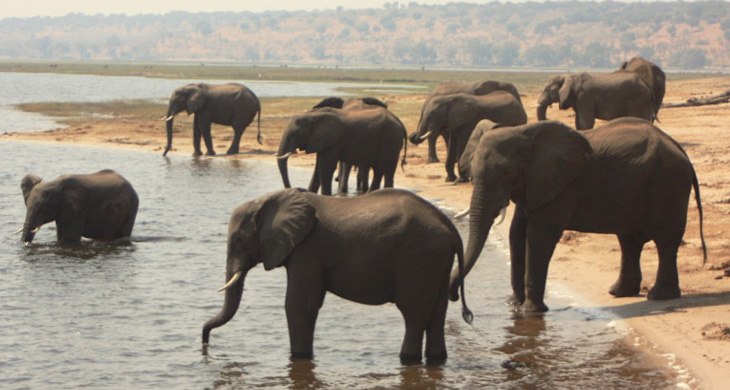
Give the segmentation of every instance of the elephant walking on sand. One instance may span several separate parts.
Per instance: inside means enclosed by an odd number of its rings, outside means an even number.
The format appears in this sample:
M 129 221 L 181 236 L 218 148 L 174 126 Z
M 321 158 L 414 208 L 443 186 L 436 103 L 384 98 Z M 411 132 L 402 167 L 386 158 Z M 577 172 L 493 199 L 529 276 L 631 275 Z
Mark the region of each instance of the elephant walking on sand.
M 418 363 L 422 357 L 424 332 L 426 336 L 425 356 L 431 362 L 441 362 L 447 358 L 444 329 L 448 300 L 449 275 L 456 254 L 459 262 L 459 270 L 463 269 L 462 241 L 453 223 L 436 207 L 411 192 L 393 189 L 387 189 L 352 198 L 328 197 L 297 189 L 287 189 L 274 192 L 243 204 L 234 210 L 229 223 L 227 250 L 226 283 L 221 289 L 226 291 L 222 310 L 203 325 L 202 336 L 204 346 L 209 343 L 210 331 L 227 323 L 235 315 L 240 303 L 246 274 L 260 262 L 267 271 L 283 265 L 287 272 L 286 309 L 292 358 L 312 358 L 315 323 L 327 291 L 354 302 L 372 305 L 395 303 L 405 319 L 405 334 L 400 353 L 403 363 Z M 467 322 L 471 322 L 472 316 L 462 296 L 462 314 Z
M 653 110 L 654 116 L 651 122 L 658 117 L 658 112 L 662 104 L 666 89 L 666 78 L 665 74 L 661 68 L 652 62 L 640 57 L 634 57 L 627 61 L 622 63 L 620 68 L 629 71 L 633 71 L 641 77 L 653 91 Z
M 378 189 L 381 181 L 384 177 L 384 187 L 393 187 L 395 173 L 400 152 L 406 142 L 406 131 L 401 121 L 391 112 L 383 107 L 375 106 L 367 109 L 341 109 L 330 107 L 319 108 L 294 116 L 290 121 L 282 136 L 277 154 L 279 168 L 285 188 L 290 188 L 287 166 L 288 157 L 298 149 L 317 154 L 314 172 L 309 187 L 310 192 L 317 192 L 320 186 L 324 195 L 332 195 L 332 178 L 338 161 L 361 167 L 372 167 L 374 175 L 370 191 Z M 401 164 L 406 160 L 404 154 Z
M 492 80 L 484 80 L 473 82 L 442 82 L 432 89 L 426 97 L 422 107 L 421 113 L 417 129 L 424 117 L 424 113 L 431 99 L 440 96 L 463 93 L 474 95 L 486 95 L 496 91 L 504 91 L 510 93 L 522 105 L 521 99 L 517 88 L 511 83 Z M 439 134 L 434 133 L 428 137 L 428 163 L 439 162 L 436 152 L 436 142 Z M 422 141 L 416 138 L 415 132 L 408 137 L 413 143 L 418 144 Z M 449 140 L 449 134 L 444 133 L 440 134 L 448 145 Z
M 260 131 L 260 117 L 261 105 L 256 95 L 244 85 L 232 83 L 220 85 L 201 84 L 190 84 L 176 89 L 171 96 L 166 117 L 167 144 L 163 156 L 167 154 L 172 147 L 173 122 L 175 115 L 184 110 L 190 115 L 194 113 L 193 136 L 194 155 L 202 155 L 200 140 L 202 136 L 207 149 L 206 155 L 215 155 L 211 133 L 211 124 L 214 123 L 233 127 L 234 137 L 226 154 L 235 154 L 239 153 L 240 140 L 245 130 L 258 114 L 258 129 L 257 140 L 261 145 L 262 141 Z
M 44 224 L 55 221 L 58 241 L 64 243 L 79 243 L 82 237 L 103 240 L 112 240 L 130 236 L 134 225 L 139 204 L 139 199 L 131 184 L 119 174 L 111 170 L 104 170 L 91 174 L 65 175 L 51 181 L 43 181 L 37 175 L 29 174 L 22 179 L 21 186 L 27 210 L 21 238 L 21 242 L 32 242 L 37 231 Z
M 701 244 L 706 259 L 706 251 L 702 228 L 702 210 L 697 177 L 687 154 L 674 139 L 647 121 L 636 118 L 620 118 L 592 130 L 578 132 L 557 121 L 543 121 L 527 125 L 494 129 L 483 135 L 472 159 L 474 189 L 470 205 L 470 231 L 465 257 L 466 273 L 473 267 L 482 250 L 495 217 L 512 201 L 516 204 L 509 235 L 513 300 L 525 311 L 547 311 L 544 298 L 549 261 L 564 230 L 617 235 L 621 250 L 621 265 L 618 279 L 608 291 L 616 297 L 639 295 L 642 278 L 640 256 L 645 243 L 652 240 L 656 244 L 659 260 L 655 285 L 649 290 L 647 298 L 653 300 L 680 298 L 677 264 L 677 253 L 685 231 L 689 195 L 693 188 L 699 213 Z M 452 273 L 451 298 L 458 297 L 459 275 Z
M 548 107 L 555 103 L 559 103 L 559 109 L 563 110 L 573 108 L 575 115 L 575 126 L 577 130 L 593 129 L 596 119 L 611 120 L 623 117 L 634 117 L 652 121 L 654 114 L 654 93 L 649 85 L 635 72 L 624 70 L 620 70 L 611 73 L 599 74 L 584 73 L 556 75 L 549 78 L 538 100 L 537 116 L 539 120 L 547 120 L 546 113 Z
M 520 101 L 511 94 L 503 91 L 497 91 L 483 96 L 466 94 L 462 93 L 435 97 L 429 101 L 428 105 L 424 110 L 423 117 L 415 135 L 410 138 L 424 140 L 433 134 L 449 133 L 448 151 L 445 167 L 447 173 L 446 182 L 457 181 L 457 177 L 454 171 L 454 167 L 460 158 L 476 125 L 483 119 L 488 119 L 498 124 L 509 126 L 521 125 L 527 122 L 527 115 Z M 459 166 L 459 176 L 458 181 L 467 181 Z

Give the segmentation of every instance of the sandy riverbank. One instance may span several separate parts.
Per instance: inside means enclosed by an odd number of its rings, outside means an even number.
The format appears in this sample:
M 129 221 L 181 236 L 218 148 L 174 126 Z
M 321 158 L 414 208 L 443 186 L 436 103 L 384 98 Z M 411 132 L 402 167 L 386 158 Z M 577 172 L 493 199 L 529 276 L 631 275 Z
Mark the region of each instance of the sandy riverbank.
M 730 380 L 730 275 L 723 276 L 725 271 L 730 269 L 730 216 L 730 105 L 724 104 L 712 106 L 660 110 L 660 127 L 678 140 L 686 149 L 695 166 L 699 178 L 705 219 L 705 233 L 709 256 L 708 264 L 702 266 L 697 208 L 691 201 L 685 241 L 679 252 L 680 283 L 683 294 L 682 299 L 660 302 L 649 302 L 643 297 L 615 299 L 606 292 L 618 274 L 620 252 L 615 236 L 567 232 L 552 259 L 548 284 L 559 280 L 586 298 L 589 305 L 615 313 L 640 336 L 643 345 L 662 354 L 674 354 L 696 379 L 699 389 L 726 389 Z M 116 115 L 111 117 L 75 118 L 67 120 L 68 127 L 50 131 L 1 135 L 2 142 L 17 140 L 72 143 L 140 149 L 161 154 L 165 142 L 164 125 L 155 118 Z M 425 164 L 426 144 L 417 147 L 410 145 L 405 173 L 399 169 L 396 178 L 396 185 L 419 190 L 420 195 L 430 199 L 440 199 L 455 210 L 468 207 L 471 193 L 471 184 L 452 185 L 444 183 L 444 164 Z M 291 110 L 265 107 L 261 130 L 265 138 L 264 146 L 255 143 L 255 129 L 248 129 L 242 140 L 242 154 L 226 158 L 274 160 L 272 156 L 278 144 L 278 135 L 291 114 Z M 669 82 L 665 102 L 677 102 L 693 96 L 709 95 L 730 89 L 730 77 Z M 414 129 L 418 118 L 413 114 L 422 102 L 423 95 L 380 96 L 403 121 L 409 130 Z M 189 155 L 192 151 L 190 119 L 181 114 L 176 121 L 175 149 L 169 153 Z M 653 245 L 646 245 L 642 260 L 645 288 L 653 284 L 657 265 L 656 252 Z M 220 154 L 227 148 L 232 132 L 224 128 L 215 128 L 214 143 Z M 290 165 L 313 168 L 314 157 L 300 154 L 290 158 Z M 562 120 L 572 125 L 573 119 L 568 112 L 559 112 L 555 107 L 547 112 L 550 118 Z M 502 237 L 507 237 L 508 221 L 495 228 Z M 534 104 L 538 96 L 532 94 L 522 97 L 527 106 Z M 528 116 L 534 121 L 534 108 L 528 108 Z M 440 156 L 445 157 L 444 147 L 440 144 Z M 312 104 L 319 100 L 312 97 Z

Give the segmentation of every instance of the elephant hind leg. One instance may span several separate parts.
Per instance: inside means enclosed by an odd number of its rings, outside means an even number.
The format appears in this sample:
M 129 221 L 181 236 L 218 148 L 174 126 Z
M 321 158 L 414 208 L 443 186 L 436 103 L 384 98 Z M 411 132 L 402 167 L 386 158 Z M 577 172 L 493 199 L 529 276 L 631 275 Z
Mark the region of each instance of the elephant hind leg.
M 445 278 L 443 279 L 436 303 L 426 329 L 426 345 L 425 352 L 426 358 L 429 364 L 440 364 L 446 361 L 447 354 L 444 331 L 446 314 L 448 305 L 448 298 L 449 280 L 448 273 L 445 273 Z
M 228 155 L 237 154 L 240 152 L 240 142 L 245 129 L 245 127 L 237 126 L 233 126 L 234 136 L 230 146 L 227 152 Z
M 678 278 L 677 263 L 677 254 L 679 246 L 681 242 L 681 238 L 676 239 L 655 239 L 659 258 L 659 262 L 655 284 L 648 293 L 647 298 L 651 300 L 662 300 L 679 298 L 681 295 Z
M 641 252 L 644 245 L 647 240 L 635 233 L 618 235 L 618 238 L 621 250 L 621 262 L 618 280 L 609 288 L 609 293 L 616 297 L 622 297 L 635 296 L 639 294 L 642 277 L 640 263 Z

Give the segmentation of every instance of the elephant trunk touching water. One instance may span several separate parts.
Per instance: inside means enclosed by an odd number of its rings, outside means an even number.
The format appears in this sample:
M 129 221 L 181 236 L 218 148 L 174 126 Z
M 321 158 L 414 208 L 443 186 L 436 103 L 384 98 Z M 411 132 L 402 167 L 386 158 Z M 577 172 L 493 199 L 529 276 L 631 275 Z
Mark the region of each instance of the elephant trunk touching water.
M 235 272 L 227 272 L 226 279 L 227 281 L 231 281 L 237 273 L 240 273 L 238 279 L 225 290 L 225 295 L 223 307 L 219 313 L 207 321 L 203 326 L 202 341 L 204 344 L 208 344 L 211 330 L 224 325 L 233 318 L 239 308 L 242 296 L 244 281 L 246 277 L 246 272 L 240 270 Z

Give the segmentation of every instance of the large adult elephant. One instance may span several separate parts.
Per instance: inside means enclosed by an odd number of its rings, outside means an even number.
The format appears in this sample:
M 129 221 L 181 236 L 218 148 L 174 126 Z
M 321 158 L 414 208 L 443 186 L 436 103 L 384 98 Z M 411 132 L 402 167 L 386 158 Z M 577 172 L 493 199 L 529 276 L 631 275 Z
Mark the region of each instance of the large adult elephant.
M 388 105 L 384 102 L 374 97 L 354 97 L 345 99 L 338 97 L 329 97 L 324 99 L 314 106 L 313 109 L 328 107 L 350 110 L 357 110 L 381 107 L 387 109 Z M 339 164 L 337 181 L 339 182 L 338 189 L 338 194 L 344 194 L 348 193 L 349 175 L 353 165 L 341 161 Z M 369 172 L 372 167 L 366 166 L 359 166 L 356 183 L 356 188 L 358 192 L 363 193 L 368 191 Z M 378 188 L 380 183 L 376 184 Z
M 521 125 L 527 122 L 527 115 L 520 101 L 511 94 L 503 91 L 497 91 L 486 95 L 474 95 L 461 93 L 434 97 L 429 102 L 414 138 L 425 139 L 433 134 L 449 134 L 448 151 L 445 166 L 447 174 L 446 182 L 452 182 L 457 180 L 454 168 L 465 148 L 470 135 L 479 121 L 486 119 L 507 126 Z M 460 172 L 458 181 L 467 181 L 466 177 Z
M 238 154 L 241 137 L 245 130 L 258 114 L 258 129 L 257 140 L 261 145 L 260 124 L 260 116 L 261 106 L 258 98 L 250 89 L 243 85 L 234 83 L 218 85 L 201 84 L 190 84 L 176 89 L 171 96 L 166 117 L 167 144 L 163 156 L 167 154 L 172 146 L 172 138 L 173 122 L 175 115 L 184 110 L 189 114 L 194 114 L 193 137 L 194 155 L 202 155 L 200 142 L 201 134 L 207 149 L 206 155 L 215 155 L 211 134 L 211 124 L 214 123 L 233 127 L 234 137 L 226 154 Z
M 211 330 L 227 323 L 235 314 L 240 304 L 245 278 L 249 270 L 261 262 L 268 271 L 283 265 L 287 270 L 287 287 L 285 307 L 289 331 L 291 355 L 296 358 L 312 358 L 314 331 L 317 316 L 327 291 L 354 302 L 372 305 L 395 303 L 404 317 L 406 331 L 399 357 L 407 364 L 421 361 L 423 335 L 426 334 L 425 356 L 430 361 L 444 361 L 447 356 L 444 334 L 449 278 L 455 254 L 458 258 L 459 269 L 463 269 L 462 242 L 458 232 L 450 220 L 433 205 L 407 190 L 385 189 L 354 198 L 327 197 L 296 189 L 288 189 L 274 192 L 240 206 L 234 210 L 229 223 L 226 273 L 225 298 L 222 310 L 204 324 L 202 335 L 203 345 L 208 344 Z M 470 323 L 472 315 L 462 298 L 462 315 Z
M 561 110 L 573 108 L 575 115 L 575 125 L 578 130 L 593 129 L 596 119 L 611 120 L 623 117 L 636 117 L 651 121 L 654 115 L 653 91 L 647 83 L 635 72 L 622 70 L 609 73 L 592 74 L 585 72 L 574 74 L 555 75 L 549 78 L 538 100 L 537 116 L 539 120 L 546 120 L 546 109 L 554 103 L 558 103 Z
M 21 242 L 32 242 L 37 231 L 44 224 L 55 221 L 58 241 L 64 243 L 79 243 L 82 237 L 103 240 L 111 240 L 130 236 L 134 225 L 139 203 L 138 196 L 130 183 L 120 175 L 112 170 L 104 170 L 91 174 L 65 175 L 51 181 L 43 181 L 37 175 L 29 174 L 21 180 L 21 187 L 27 210 L 21 238 Z
M 653 91 L 653 101 L 654 105 L 653 109 L 654 115 L 652 121 L 658 117 L 658 112 L 662 104 L 666 89 L 666 78 L 665 74 L 661 68 L 652 62 L 640 57 L 634 57 L 627 61 L 622 63 L 619 69 L 622 69 L 635 72 L 648 84 Z
M 431 99 L 435 97 L 460 93 L 464 93 L 474 95 L 486 95 L 496 91 L 504 91 L 513 95 L 517 101 L 521 103 L 521 98 L 517 89 L 512 83 L 489 80 L 483 80 L 474 82 L 442 82 L 432 89 L 427 96 L 423 104 L 417 128 L 420 127 L 420 124 L 424 117 L 424 113 Z M 436 143 L 438 135 L 433 133 L 428 139 L 428 163 L 439 162 L 436 150 Z M 416 137 L 414 132 L 408 137 L 414 144 L 418 144 L 423 141 Z M 442 136 L 448 145 L 448 134 L 443 132 Z
M 378 189 L 381 179 L 384 178 L 384 187 L 394 187 L 394 177 L 400 151 L 406 140 L 406 130 L 400 120 L 390 111 L 382 107 L 358 110 L 346 110 L 329 107 L 324 107 L 296 115 L 291 119 L 284 132 L 277 152 L 279 169 L 286 189 L 290 187 L 287 165 L 289 156 L 298 149 L 317 154 L 314 172 L 309 187 L 310 191 L 317 192 L 321 184 L 322 194 L 332 195 L 332 179 L 336 165 L 340 161 L 354 165 L 372 167 L 375 172 L 370 190 Z M 406 159 L 404 154 L 401 164 Z
M 703 252 L 706 259 L 706 252 L 702 229 L 702 209 L 697 178 L 688 156 L 675 140 L 647 121 L 635 118 L 620 118 L 592 130 L 578 132 L 557 121 L 544 121 L 522 126 L 495 129 L 484 134 L 472 159 L 474 188 L 470 206 L 470 231 L 465 257 L 466 273 L 473 267 L 482 250 L 495 216 L 512 200 L 516 205 L 510 230 L 511 279 L 514 301 L 525 311 L 547 311 L 544 296 L 549 261 L 564 230 L 598 233 L 616 234 L 621 248 L 621 264 L 619 278 L 608 291 L 618 297 L 638 295 L 641 281 L 640 254 L 645 243 L 652 240 L 656 244 L 659 260 L 656 282 L 646 297 L 653 300 L 679 298 L 680 294 L 677 267 L 677 252 L 685 230 L 689 196 L 693 187 L 698 208 Z M 459 275 L 452 274 L 451 297 L 458 298 Z

